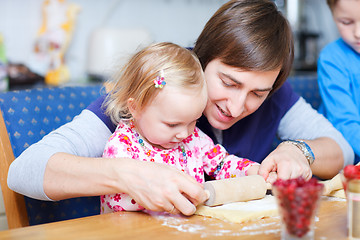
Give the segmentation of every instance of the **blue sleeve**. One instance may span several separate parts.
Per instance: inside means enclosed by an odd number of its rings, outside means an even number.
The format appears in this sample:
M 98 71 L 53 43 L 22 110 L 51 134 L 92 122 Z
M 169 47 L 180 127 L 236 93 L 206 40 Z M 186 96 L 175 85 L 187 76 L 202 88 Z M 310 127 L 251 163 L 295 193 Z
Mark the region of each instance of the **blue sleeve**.
M 107 95 L 102 95 L 88 106 L 87 109 L 93 112 L 97 117 L 101 119 L 101 120 L 109 129 L 113 134 L 114 130 L 115 132 L 116 126 L 111 120 L 110 117 L 105 114 L 105 110 L 102 105 L 103 105 L 104 102 Z
M 320 109 L 333 125 L 344 135 L 345 139 L 349 142 L 357 156 L 360 156 L 360 70 L 360 55 L 354 51 L 341 40 L 338 40 L 330 44 L 321 52 L 318 62 L 318 76 L 319 88 L 323 103 Z

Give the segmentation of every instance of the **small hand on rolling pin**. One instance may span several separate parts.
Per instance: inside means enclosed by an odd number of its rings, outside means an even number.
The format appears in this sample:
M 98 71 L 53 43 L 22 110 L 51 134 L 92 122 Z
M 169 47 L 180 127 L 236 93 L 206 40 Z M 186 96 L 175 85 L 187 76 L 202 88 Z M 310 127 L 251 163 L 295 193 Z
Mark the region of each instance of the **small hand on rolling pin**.
M 246 201 L 258 199 L 265 197 L 267 190 L 271 188 L 271 184 L 266 182 L 262 176 L 258 175 L 251 175 L 242 177 L 219 180 L 208 181 L 204 183 L 204 189 L 209 192 L 209 198 L 204 204 L 208 206 L 215 206 L 227 203 L 235 202 L 240 201 Z

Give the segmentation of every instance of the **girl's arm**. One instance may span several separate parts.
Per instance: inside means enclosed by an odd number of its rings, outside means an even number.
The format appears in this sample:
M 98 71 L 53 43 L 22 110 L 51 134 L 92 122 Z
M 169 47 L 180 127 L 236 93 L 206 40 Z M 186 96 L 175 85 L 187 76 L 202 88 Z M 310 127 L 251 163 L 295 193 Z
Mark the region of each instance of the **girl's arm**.
M 240 177 L 257 174 L 259 168 L 259 164 L 255 162 L 253 162 L 245 158 L 240 158 L 234 155 L 227 155 L 222 160 L 215 170 L 215 179 L 220 180 L 218 179 L 223 179 L 236 177 Z
M 203 161 L 203 165 L 204 171 L 211 177 L 215 179 L 222 179 L 235 177 L 239 177 L 248 175 L 257 174 L 257 172 L 259 165 L 258 163 L 251 161 L 245 158 L 241 158 L 234 155 L 230 155 L 223 146 L 219 144 L 215 145 L 211 138 L 201 131 L 202 130 L 197 129 L 199 136 L 199 142 L 195 145 L 200 146 L 201 150 L 201 154 Z

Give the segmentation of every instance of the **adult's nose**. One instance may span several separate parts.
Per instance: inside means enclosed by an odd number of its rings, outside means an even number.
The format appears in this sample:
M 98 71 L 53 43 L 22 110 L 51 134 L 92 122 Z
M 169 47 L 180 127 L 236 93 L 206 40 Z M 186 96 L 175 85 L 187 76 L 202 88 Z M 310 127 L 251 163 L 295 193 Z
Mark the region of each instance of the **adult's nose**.
M 227 107 L 231 115 L 231 116 L 235 118 L 240 116 L 243 112 L 245 108 L 246 97 L 247 95 L 243 93 L 242 93 L 235 96 L 231 97 L 227 103 Z

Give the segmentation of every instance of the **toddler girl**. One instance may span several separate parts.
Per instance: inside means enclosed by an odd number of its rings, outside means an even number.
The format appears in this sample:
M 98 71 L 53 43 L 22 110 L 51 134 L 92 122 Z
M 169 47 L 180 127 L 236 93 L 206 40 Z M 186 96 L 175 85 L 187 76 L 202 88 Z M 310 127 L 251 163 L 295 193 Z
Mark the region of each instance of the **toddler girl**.
M 191 51 L 171 43 L 158 43 L 145 48 L 134 55 L 116 78 L 116 81 L 105 102 L 106 112 L 118 126 L 108 141 L 102 157 L 111 158 L 126 157 L 142 161 L 150 161 L 173 166 L 193 177 L 199 183 L 204 183 L 204 172 L 214 179 L 218 179 L 244 176 L 250 174 L 257 174 L 258 164 L 243 158 L 239 158 L 233 155 L 229 155 L 221 145 L 215 145 L 211 139 L 195 126 L 198 118 L 200 118 L 207 103 L 207 93 L 206 84 L 200 62 Z M 136 211 L 145 209 L 124 192 L 111 195 L 105 195 L 101 197 L 101 213 L 105 213 L 117 211 Z M 173 213 L 174 205 L 164 208 Z

